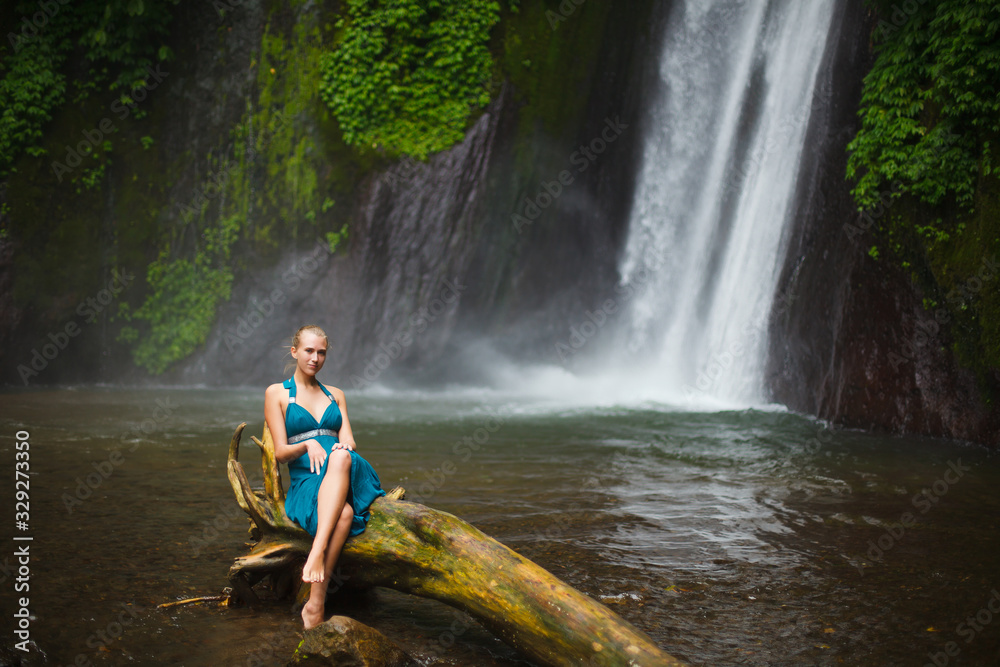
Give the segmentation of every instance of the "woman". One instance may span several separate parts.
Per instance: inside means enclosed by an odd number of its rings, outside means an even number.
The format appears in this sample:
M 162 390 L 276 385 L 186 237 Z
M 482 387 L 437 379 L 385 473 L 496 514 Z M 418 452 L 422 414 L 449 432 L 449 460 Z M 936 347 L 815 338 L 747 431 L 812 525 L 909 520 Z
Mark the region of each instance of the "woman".
M 292 340 L 291 355 L 295 361 L 295 372 L 289 380 L 269 386 L 265 394 L 265 419 L 273 440 L 277 462 L 288 462 L 290 483 L 285 503 L 285 513 L 315 538 L 303 569 L 302 580 L 311 584 L 310 596 L 301 613 L 305 628 L 309 629 L 322 622 L 329 578 L 347 536 L 363 533 L 369 517 L 368 508 L 377 496 L 386 495 L 372 466 L 355 452 L 356 445 L 348 418 L 344 393 L 336 387 L 325 388 L 316 378 L 326 359 L 328 338 L 321 328 L 310 325 L 298 329 Z

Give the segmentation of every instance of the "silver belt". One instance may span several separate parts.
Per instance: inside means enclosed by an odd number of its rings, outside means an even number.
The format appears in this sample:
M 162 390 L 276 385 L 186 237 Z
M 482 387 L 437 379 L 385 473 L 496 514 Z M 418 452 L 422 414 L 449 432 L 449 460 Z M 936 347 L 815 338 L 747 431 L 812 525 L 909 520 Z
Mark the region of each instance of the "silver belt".
M 321 435 L 326 436 L 337 436 L 337 432 L 329 429 L 314 429 L 291 437 L 287 439 L 288 444 L 296 444 L 305 440 L 311 439 Z

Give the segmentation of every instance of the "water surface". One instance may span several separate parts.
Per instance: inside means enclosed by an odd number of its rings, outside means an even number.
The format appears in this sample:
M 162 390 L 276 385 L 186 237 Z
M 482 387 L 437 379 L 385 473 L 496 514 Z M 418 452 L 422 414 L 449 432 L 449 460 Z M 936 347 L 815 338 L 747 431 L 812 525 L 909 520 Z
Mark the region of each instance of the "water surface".
M 999 583 L 999 465 L 983 448 L 960 443 L 832 430 L 814 420 L 780 410 L 682 411 L 663 404 L 576 405 L 495 392 L 457 391 L 348 393 L 349 411 L 360 450 L 373 463 L 387 488 L 401 484 L 426 504 L 457 514 L 611 608 L 644 631 L 666 650 L 692 664 L 927 664 L 953 640 L 951 665 L 1000 664 L 1000 626 L 986 606 Z M 28 532 L 14 531 L 12 509 L 0 532 L 7 545 L 14 533 L 31 535 L 31 633 L 45 657 L 30 653 L 28 665 L 108 664 L 279 665 L 288 660 L 299 638 L 298 620 L 287 604 L 269 604 L 255 610 L 197 606 L 156 610 L 161 602 L 222 592 L 232 559 L 245 551 L 247 520 L 238 514 L 224 468 L 228 442 L 236 423 L 249 421 L 248 434 L 262 431 L 262 390 L 79 388 L 4 395 L 0 415 L 0 474 L 13 480 L 15 431 L 31 432 L 31 520 Z M 512 650 L 447 605 L 379 589 L 338 603 L 337 609 L 377 628 L 429 665 L 525 665 Z M 13 645 L 14 578 L 1 572 L 5 648 Z M 246 441 L 240 458 L 250 470 L 257 450 Z M 0 560 L 9 567 L 15 546 L 7 547 Z M 979 612 L 979 631 L 964 623 Z M 440 472 L 450 460 L 454 473 Z

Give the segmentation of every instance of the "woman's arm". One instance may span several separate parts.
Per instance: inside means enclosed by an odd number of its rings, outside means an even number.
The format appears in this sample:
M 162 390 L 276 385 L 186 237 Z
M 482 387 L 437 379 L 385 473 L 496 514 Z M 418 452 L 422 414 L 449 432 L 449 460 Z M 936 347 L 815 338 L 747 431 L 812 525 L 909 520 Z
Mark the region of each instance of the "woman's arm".
M 293 460 L 308 451 L 310 462 L 310 471 L 319 474 L 326 456 L 325 451 L 314 438 L 294 445 L 288 445 L 284 414 L 285 408 L 281 405 L 286 391 L 281 383 L 276 383 L 268 387 L 265 393 L 265 420 L 272 437 L 277 462 L 281 463 Z
M 332 386 L 331 392 L 338 404 L 343 418 L 342 425 L 339 431 L 338 436 L 340 444 L 350 451 L 355 451 L 356 445 L 348 416 L 346 405 L 346 398 L 344 392 L 338 388 Z

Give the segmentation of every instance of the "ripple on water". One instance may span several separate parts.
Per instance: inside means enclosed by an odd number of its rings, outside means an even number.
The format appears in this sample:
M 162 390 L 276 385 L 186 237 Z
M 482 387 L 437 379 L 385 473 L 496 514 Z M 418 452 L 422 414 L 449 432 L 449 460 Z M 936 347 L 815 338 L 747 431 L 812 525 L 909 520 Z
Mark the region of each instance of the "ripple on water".
M 996 582 L 1000 469 L 984 450 L 955 443 L 826 429 L 826 424 L 785 412 L 756 410 L 701 413 L 661 410 L 651 404 L 586 407 L 551 404 L 492 393 L 412 394 L 350 395 L 355 437 L 387 487 L 401 483 L 432 506 L 457 514 L 606 604 L 691 664 L 915 664 L 955 636 L 955 626 L 982 606 Z M 246 520 L 228 512 L 234 506 L 223 463 L 235 424 L 250 420 L 248 433 L 260 433 L 262 398 L 257 390 L 101 389 L 90 391 L 53 391 L 7 394 L 0 410 L 6 432 L 28 427 L 32 434 L 32 521 L 37 530 L 32 593 L 39 610 L 32 629 L 54 664 L 68 664 L 81 652 L 97 663 L 246 664 L 265 636 L 275 655 L 288 656 L 298 638 L 286 604 L 251 611 L 185 607 L 166 614 L 153 609 L 161 601 L 220 592 L 233 557 L 244 549 Z M 455 615 L 447 607 L 379 590 L 344 607 L 420 656 L 432 656 Z M 445 652 L 452 664 L 518 665 L 516 655 L 476 626 Z M 912 498 L 935 483 L 958 460 L 971 467 L 925 514 L 915 509 Z M 86 643 L 129 606 L 148 610 L 102 651 Z M 84 498 L 68 507 L 65 501 L 117 448 L 125 459 Z M 989 664 L 1000 637 L 984 632 L 961 652 L 968 664 Z M 122 433 L 150 418 L 157 400 L 169 400 L 177 408 L 153 432 L 122 439 Z M 907 511 L 917 520 L 874 561 L 870 545 L 882 544 Z M 10 440 L 0 440 L 0 472 L 10 472 L 13 448 Z M 249 443 L 240 458 L 251 471 L 258 454 Z M 486 429 L 487 419 L 500 407 L 505 420 Z

